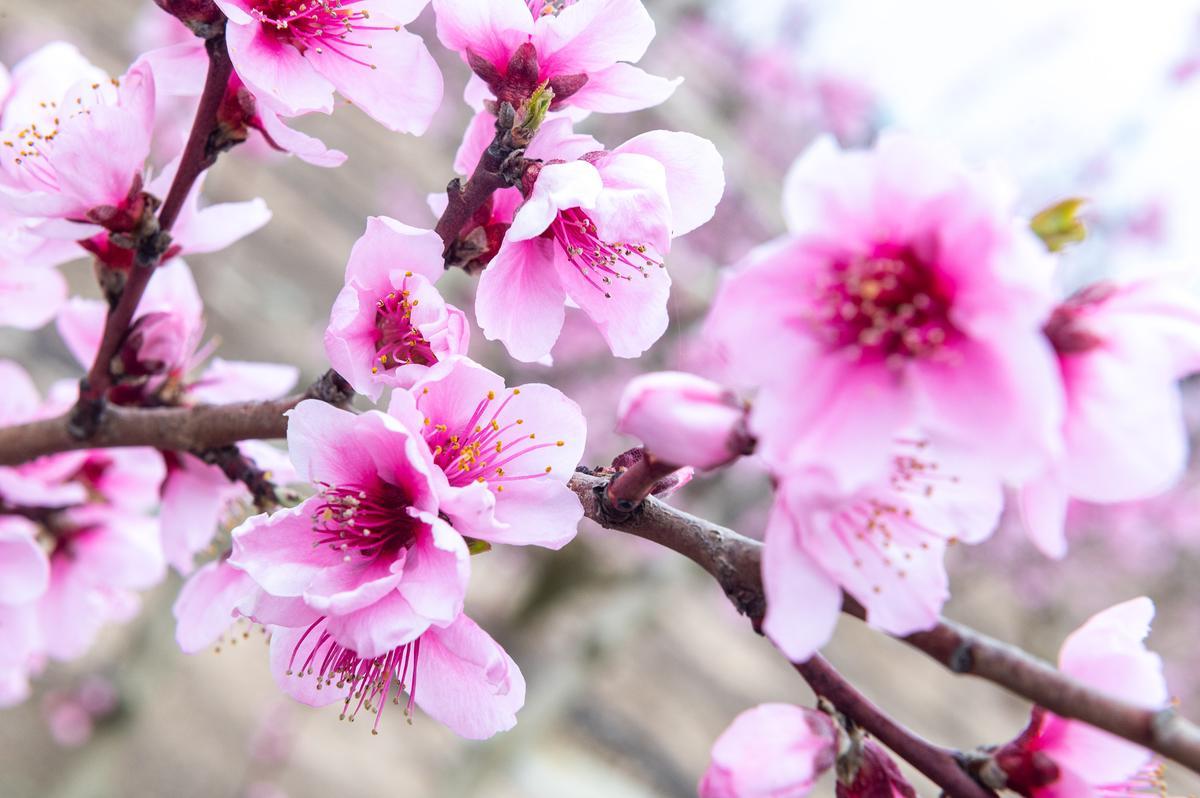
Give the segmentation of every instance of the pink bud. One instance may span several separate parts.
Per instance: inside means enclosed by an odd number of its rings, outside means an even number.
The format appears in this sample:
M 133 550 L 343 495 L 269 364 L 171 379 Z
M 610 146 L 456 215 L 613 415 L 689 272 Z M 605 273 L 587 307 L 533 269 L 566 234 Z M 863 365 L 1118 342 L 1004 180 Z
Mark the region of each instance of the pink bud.
M 797 798 L 811 790 L 814 781 L 834 764 L 837 746 L 837 735 L 831 718 L 826 714 L 786 704 L 764 704 L 741 713 L 713 745 L 711 763 L 699 786 L 699 798 Z
M 917 798 L 914 789 L 904 777 L 895 763 L 882 747 L 871 740 L 864 740 L 853 746 L 850 752 L 839 764 L 839 779 L 836 789 L 836 798 Z
M 647 449 L 661 461 L 707 469 L 724 465 L 752 450 L 753 442 L 746 429 L 746 406 L 728 390 L 717 384 L 693 375 L 679 372 L 658 372 L 640 376 L 629 383 L 621 399 L 618 411 L 618 431 L 638 437 Z
M 152 312 L 141 316 L 132 327 L 118 356 L 124 373 L 131 376 L 147 376 L 163 373 L 183 364 L 187 357 L 189 340 L 188 326 L 180 314 L 165 312 Z

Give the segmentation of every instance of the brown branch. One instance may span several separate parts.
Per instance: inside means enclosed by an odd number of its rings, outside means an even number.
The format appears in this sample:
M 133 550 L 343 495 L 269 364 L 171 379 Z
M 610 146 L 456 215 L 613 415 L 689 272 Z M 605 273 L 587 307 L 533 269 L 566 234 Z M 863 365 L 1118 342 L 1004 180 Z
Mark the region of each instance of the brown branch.
M 858 691 L 821 656 L 817 654 L 806 662 L 792 664 L 817 695 L 826 699 L 835 706 L 840 713 L 859 727 L 867 731 L 899 756 L 909 762 L 932 781 L 940 786 L 950 798 L 995 798 L 995 793 L 983 786 L 963 769 L 956 758 L 954 751 L 936 746 L 895 722 L 887 714 Z
M 106 410 L 105 398 L 113 382 L 112 363 L 128 332 L 138 306 L 151 278 L 170 242 L 169 232 L 198 176 L 214 162 L 217 154 L 210 146 L 210 140 L 218 125 L 218 113 L 232 70 L 223 31 L 205 41 L 208 58 L 208 71 L 191 130 L 180 160 L 180 164 L 159 212 L 157 222 L 151 222 L 137 237 L 134 264 L 115 303 L 110 306 L 97 352 L 88 373 L 80 382 L 79 397 L 71 413 L 70 433 L 75 437 L 85 439 L 95 435 Z
M 609 482 L 600 498 L 602 509 L 607 516 L 615 520 L 627 520 L 654 491 L 657 485 L 664 479 L 679 470 L 680 466 L 663 462 L 643 448 L 639 456 L 629 467 L 615 475 Z
M 1200 728 L 1172 710 L 1148 710 L 1089 689 L 1042 661 L 1022 651 L 946 620 L 931 630 L 908 636 L 904 640 L 955 673 L 974 675 L 1005 688 L 1061 716 L 1079 720 L 1139 744 L 1200 774 Z M 286 434 L 286 420 L 281 414 L 304 397 L 298 396 L 270 402 L 162 409 L 111 408 L 102 421 L 93 440 L 82 442 L 70 436 L 67 416 L 0 429 L 0 465 L 15 465 L 46 454 L 70 449 L 143 445 L 168 450 L 195 450 L 230 445 L 240 440 L 278 438 Z M 761 544 L 724 527 L 675 509 L 651 497 L 622 521 L 605 513 L 601 498 L 609 480 L 579 472 L 570 480 L 587 516 L 603 526 L 647 539 L 686 556 L 713 576 L 740 611 L 756 621 L 762 617 L 765 604 L 760 573 Z M 307 394 L 329 401 L 329 381 L 324 379 Z M 844 611 L 861 618 L 862 608 L 847 600 Z

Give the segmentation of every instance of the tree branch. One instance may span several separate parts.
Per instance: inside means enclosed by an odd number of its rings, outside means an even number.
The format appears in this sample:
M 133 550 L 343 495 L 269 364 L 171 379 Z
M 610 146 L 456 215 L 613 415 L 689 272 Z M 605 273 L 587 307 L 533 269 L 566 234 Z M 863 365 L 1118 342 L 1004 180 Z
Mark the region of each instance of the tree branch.
M 978 782 L 962 768 L 955 757 L 956 752 L 936 746 L 898 724 L 857 690 L 819 654 L 802 663 L 792 665 L 818 696 L 825 698 L 844 716 L 869 733 L 941 787 L 950 798 L 995 798 L 995 794 Z
M 205 84 L 198 105 L 196 115 L 175 176 L 161 207 L 157 221 L 138 234 L 134 264 L 115 304 L 108 311 L 101 340 L 88 374 L 81 380 L 79 397 L 72 411 L 69 430 L 74 437 L 86 439 L 95 435 L 106 406 L 105 398 L 112 383 L 112 362 L 127 334 L 137 308 L 151 278 L 170 242 L 169 233 L 197 177 L 215 161 L 216 153 L 208 144 L 218 124 L 217 116 L 232 70 L 224 36 L 221 32 L 204 41 L 209 59 Z
M 998 685 L 1061 716 L 1076 719 L 1137 743 L 1200 774 L 1200 728 L 1171 709 L 1151 710 L 1115 699 L 1082 685 L 1030 654 L 946 620 L 932 629 L 903 639 L 955 673 L 973 675 Z M 69 435 L 66 416 L 0 429 L 0 465 L 15 465 L 42 455 L 74 449 L 125 446 L 150 446 L 165 450 L 196 450 L 230 445 L 240 440 L 280 438 L 286 434 L 286 419 L 282 414 L 307 395 L 331 401 L 328 375 L 304 395 L 268 402 L 161 409 L 110 408 L 91 441 L 80 441 Z M 761 580 L 761 544 L 726 528 L 671 507 L 651 497 L 623 520 L 615 519 L 604 511 L 601 498 L 609 480 L 577 472 L 569 483 L 582 502 L 586 515 L 604 527 L 645 538 L 690 558 L 715 578 L 732 602 L 757 625 L 766 605 Z M 864 610 L 851 600 L 846 600 L 843 611 L 862 619 Z

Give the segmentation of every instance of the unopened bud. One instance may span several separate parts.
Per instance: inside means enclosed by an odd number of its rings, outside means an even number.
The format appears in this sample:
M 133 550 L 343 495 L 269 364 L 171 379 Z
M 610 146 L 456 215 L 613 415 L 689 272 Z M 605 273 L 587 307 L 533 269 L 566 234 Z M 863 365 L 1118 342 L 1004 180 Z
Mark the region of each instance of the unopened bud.
M 680 372 L 658 372 L 640 376 L 629 383 L 619 402 L 617 431 L 637 437 L 654 456 L 662 461 L 704 469 L 710 469 L 725 465 L 753 450 L 753 443 L 746 426 L 747 407 L 729 390 L 706 379 Z
M 145 377 L 161 374 L 183 364 L 188 354 L 187 325 L 179 314 L 164 312 L 153 312 L 141 316 L 133 325 L 116 357 L 119 373 L 131 377 Z

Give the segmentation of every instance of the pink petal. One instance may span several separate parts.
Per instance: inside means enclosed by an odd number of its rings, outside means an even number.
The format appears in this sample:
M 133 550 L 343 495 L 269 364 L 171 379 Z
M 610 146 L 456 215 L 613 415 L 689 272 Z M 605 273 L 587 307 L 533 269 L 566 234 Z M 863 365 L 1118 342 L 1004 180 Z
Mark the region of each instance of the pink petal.
M 1034 544 L 1047 556 L 1059 560 L 1068 552 L 1065 528 L 1069 497 L 1061 483 L 1061 478 L 1057 470 L 1050 470 L 1026 484 L 1018 493 L 1020 518 L 1026 533 Z
M 654 23 L 640 0 L 584 0 L 562 9 L 558 14 L 538 17 L 536 37 L 542 74 L 566 75 L 603 69 L 618 61 L 637 62 L 644 54 L 655 34 Z
M 45 592 L 49 584 L 50 572 L 49 561 L 36 540 L 37 529 L 32 523 L 16 516 L 0 516 L 0 605 L 16 605 L 33 601 Z
M 233 531 L 233 551 L 229 561 L 231 565 L 245 571 L 266 591 L 274 596 L 295 597 L 302 595 L 312 580 L 328 568 L 335 568 L 343 564 L 342 555 L 324 546 L 314 547 L 313 514 L 320 498 L 313 497 L 293 508 L 285 508 L 270 515 L 262 514 L 249 518 Z
M 269 656 L 270 669 L 276 683 L 283 692 L 301 703 L 315 707 L 322 707 L 345 699 L 345 692 L 328 686 L 314 674 L 308 674 L 304 665 L 321 639 L 324 628 L 320 626 L 310 630 L 306 625 L 298 628 L 272 627 Z
M 210 545 L 218 529 L 218 525 L 226 504 L 234 498 L 245 495 L 245 489 L 231 483 L 219 468 L 208 465 L 189 455 L 180 457 L 183 466 L 170 472 L 162 486 L 162 545 L 167 562 L 181 574 L 188 574 L 192 571 L 194 556 Z
M 476 319 L 487 340 L 501 340 L 512 357 L 524 362 L 533 362 L 549 354 L 560 333 L 565 316 L 564 303 L 566 295 L 560 279 L 549 267 L 555 258 L 554 243 L 541 239 L 528 241 L 507 241 L 481 275 L 476 297 Z
M 6 264 L 0 261 L 0 325 L 26 330 L 38 329 L 55 317 L 67 299 L 67 283 L 55 269 L 37 267 L 24 264 Z
M 38 391 L 31 378 L 24 368 L 14 361 L 0 358 L 0 385 L 4 385 L 4 390 L 0 392 L 0 426 L 5 426 L 18 424 L 35 417 L 41 401 Z
M 449 49 L 464 55 L 468 49 L 501 68 L 505 67 L 513 51 L 528 39 L 533 30 L 533 18 L 528 6 L 521 0 L 434 0 L 433 4 L 437 19 L 437 34 L 443 45 Z
M 762 630 L 792 662 L 804 662 L 827 643 L 832 636 L 840 613 L 842 596 L 840 588 L 806 551 L 800 540 L 800 533 L 793 522 L 786 498 L 781 494 L 777 497 L 764 537 L 763 564 L 763 579 L 767 602 L 767 610 Z
M 287 152 L 306 162 L 316 166 L 330 168 L 340 166 L 348 159 L 345 153 L 328 147 L 320 140 L 287 126 L 275 112 L 261 105 L 257 108 L 258 119 L 265 133 L 273 143 Z
M 397 558 L 382 556 L 346 560 L 347 555 L 340 557 L 337 565 L 325 568 L 314 574 L 305 589 L 302 597 L 307 605 L 319 613 L 334 616 L 346 615 L 368 607 L 390 595 L 404 578 L 405 559 L 403 553 Z
M 298 475 L 302 480 L 327 483 L 333 485 L 364 485 L 375 477 L 375 467 L 370 455 L 363 451 L 354 433 L 357 416 L 353 413 L 339 409 L 318 400 L 304 400 L 288 413 L 288 450 Z
M 625 63 L 616 63 L 608 67 L 588 74 L 588 79 L 582 88 L 570 96 L 566 102 L 575 107 L 601 113 L 621 113 L 635 111 L 659 105 L 669 99 L 682 82 L 683 78 L 669 79 L 650 74 L 638 67 Z
M 400 28 L 398 23 L 371 8 L 371 25 L 386 28 L 382 30 L 355 29 L 353 41 L 366 46 L 360 47 L 346 45 L 336 48 L 330 41 L 322 48 L 310 48 L 303 54 L 316 71 L 334 85 L 340 93 L 389 130 L 417 134 L 424 133 L 441 102 L 443 90 L 441 73 L 421 38 Z
M 226 562 L 210 562 L 194 573 L 184 584 L 173 607 L 173 614 L 176 620 L 176 641 L 184 653 L 195 653 L 215 644 L 228 630 L 237 617 L 234 611 L 259 589 L 247 573 L 229 566 Z
M 503 526 L 489 530 L 479 536 L 494 543 L 512 545 L 536 545 L 557 550 L 574 539 L 583 511 L 578 498 L 571 489 L 561 482 L 545 478 L 505 483 L 503 492 L 498 495 L 495 510 L 495 518 Z
M 630 153 L 646 155 L 663 165 L 666 175 L 666 188 L 670 203 L 672 236 L 679 236 L 687 233 L 711 219 L 724 192 L 725 182 L 722 158 L 709 140 L 688 133 L 661 131 L 651 131 L 631 139 L 616 149 L 614 153 Z
M 436 283 L 445 273 L 442 254 L 443 245 L 439 236 L 431 230 L 413 227 L 386 216 L 368 217 L 365 233 L 354 243 L 346 268 L 345 279 L 347 283 L 352 281 L 364 286 L 383 286 L 390 283 L 389 276 L 395 272 L 402 276 L 404 272 L 410 271 L 425 278 L 431 283 Z
M 82 367 L 88 368 L 94 359 L 102 337 L 107 310 L 102 301 L 72 297 L 60 311 L 56 323 L 56 328 L 66 347 Z
M 245 25 L 231 18 L 232 24 L 227 26 L 226 37 L 230 57 L 238 75 L 257 97 L 279 105 L 289 116 L 312 111 L 331 113 L 333 106 L 333 85 L 317 71 L 296 48 L 263 32 L 261 23 L 247 16 Z
M 392 591 L 378 601 L 360 610 L 348 614 L 327 619 L 327 629 L 336 642 L 356 652 L 361 658 L 372 658 L 382 656 L 391 650 L 414 640 L 429 628 L 429 621 L 413 610 L 398 592 Z
M 233 361 L 214 358 L 199 380 L 189 387 L 189 393 L 196 401 L 217 404 L 251 401 L 264 401 L 282 397 L 296 385 L 300 371 L 294 366 L 282 364 Z
M 529 197 L 517 212 L 510 227 L 505 236 L 505 243 L 509 244 L 540 236 L 550 225 L 561 210 L 579 207 L 587 209 L 593 207 L 598 200 L 604 187 L 600 174 L 592 164 L 584 161 L 573 161 L 565 163 L 551 163 L 542 167 Z
M 464 614 L 447 628 L 434 627 L 422 638 L 414 698 L 423 711 L 466 739 L 485 739 L 516 724 L 516 712 L 523 706 L 525 698 L 525 681 L 517 666 L 504 650 Z
M 469 553 L 461 535 L 442 519 L 433 516 L 428 519 L 430 533 L 419 538 L 414 547 L 409 550 L 402 581 L 397 589 L 413 611 L 435 623 L 448 623 L 461 613 L 470 569 Z

